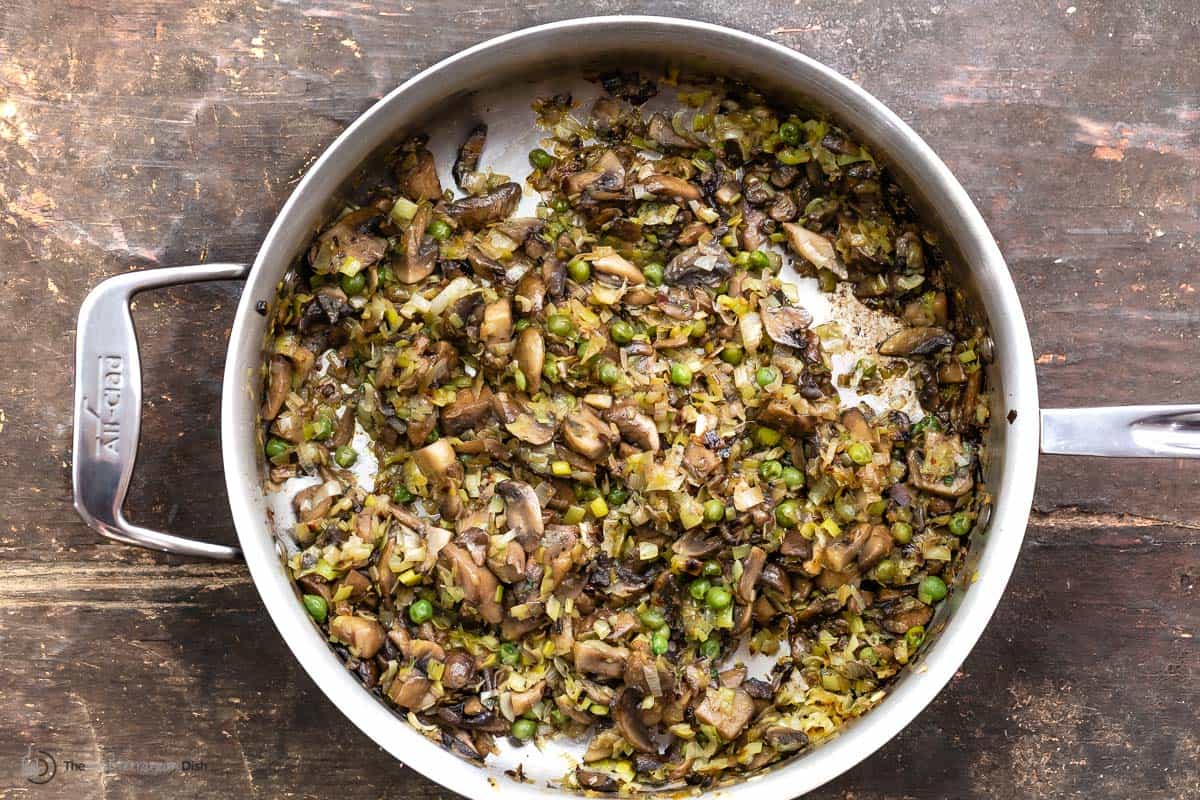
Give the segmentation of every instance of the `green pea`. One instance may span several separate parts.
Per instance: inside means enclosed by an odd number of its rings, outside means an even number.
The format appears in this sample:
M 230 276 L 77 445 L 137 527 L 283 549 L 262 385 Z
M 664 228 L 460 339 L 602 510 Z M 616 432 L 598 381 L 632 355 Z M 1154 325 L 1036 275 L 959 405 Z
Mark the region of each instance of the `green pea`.
M 782 476 L 783 472 L 782 464 L 776 460 L 769 460 L 761 463 L 759 467 L 759 474 L 761 478 L 769 482 L 777 480 Z
M 898 521 L 893 523 L 891 530 L 893 538 L 897 543 L 903 544 L 907 544 L 912 540 L 913 532 L 912 526 L 908 522 Z
M 931 575 L 925 578 L 919 583 L 917 596 L 920 601 L 930 605 L 943 599 L 947 596 L 948 589 L 945 583 L 940 577 Z
M 720 353 L 721 360 L 731 365 L 736 366 L 742 362 L 744 355 L 744 349 L 739 345 L 731 344 L 725 346 Z
M 877 564 L 875 568 L 875 576 L 876 580 L 882 583 L 890 583 L 894 581 L 898 573 L 898 566 L 897 562 L 891 559 L 885 559 Z
M 702 319 L 698 319 L 691 323 L 689 330 L 689 337 L 696 338 L 703 336 L 707 331 L 707 325 L 706 321 Z
M 912 425 L 910 434 L 914 436 L 926 430 L 941 431 L 942 427 L 940 421 L 936 416 L 929 414 L 924 417 L 920 420 Z
M 516 665 L 520 660 L 521 656 L 519 647 L 515 644 L 510 642 L 505 642 L 500 645 L 499 653 L 501 662 L 507 665 Z
M 447 222 L 441 219 L 434 219 L 427 226 L 427 233 L 434 239 L 438 241 L 443 241 L 449 238 L 452 234 L 453 230 Z
M 670 636 L 669 631 L 665 628 L 660 628 L 652 635 L 651 642 L 651 650 L 654 655 L 663 655 L 669 650 L 670 642 Z
M 966 513 L 960 512 L 953 515 L 949 523 L 949 528 L 950 532 L 957 536 L 965 536 L 971 529 L 971 521 L 969 517 Z
M 599 366 L 597 372 L 598 377 L 601 383 L 610 386 L 614 385 L 620 380 L 621 374 L 621 370 L 617 365 L 610 361 L 604 361 Z
M 880 662 L 877 654 L 873 647 L 869 646 L 865 646 L 859 650 L 858 655 L 859 660 L 872 666 L 876 665 Z
M 802 471 L 792 466 L 788 466 L 783 469 L 782 474 L 782 478 L 787 488 L 792 489 L 798 488 L 804 485 L 805 481 L 805 477 Z
M 526 391 L 528 384 L 528 380 L 525 374 L 520 368 L 516 368 L 513 375 L 514 384 L 517 390 L 521 392 Z
M 357 453 L 350 445 L 342 445 L 335 450 L 334 460 L 341 468 L 349 468 L 357 461 Z
M 758 271 L 767 270 L 771 265 L 770 259 L 766 252 L 759 250 L 755 250 L 750 253 L 748 263 L 751 268 Z
M 345 293 L 352 296 L 361 294 L 365 290 L 367 283 L 367 279 L 365 273 L 361 271 L 353 275 L 342 274 L 340 278 L 340 286 Z
M 801 512 L 799 502 L 793 499 L 789 499 L 784 501 L 777 506 L 774 513 L 775 519 L 778 524 L 783 527 L 788 528 L 796 527 L 800 522 Z
M 709 638 L 700 644 L 700 653 L 702 657 L 709 659 L 716 658 L 720 653 L 721 648 L 719 642 L 714 638 Z
M 557 360 L 553 358 L 547 357 L 544 362 L 543 367 L 543 376 L 547 381 L 556 382 L 558 378 Z
M 607 501 L 610 507 L 614 508 L 623 505 L 628 499 L 631 493 L 623 487 L 614 487 L 609 492 L 607 496 Z
M 421 624 L 431 619 L 433 615 L 433 607 L 430 601 L 422 598 L 415 601 L 408 607 L 408 615 L 411 621 L 416 624 Z
M 778 444 L 781 439 L 781 433 L 775 429 L 763 426 L 760 426 L 755 429 L 754 435 L 754 439 L 757 444 L 764 447 L 772 447 Z
M 654 608 L 648 608 L 639 614 L 639 619 L 646 628 L 653 630 L 657 630 L 666 625 L 666 619 L 662 611 Z
M 564 213 L 571 209 L 570 201 L 564 197 L 559 197 L 552 200 L 551 207 L 555 212 Z
M 671 364 L 670 369 L 670 378 L 671 382 L 679 386 L 688 386 L 692 383 L 693 377 L 692 370 L 685 364 L 677 362 Z
M 536 148 L 531 150 L 528 157 L 530 162 L 535 168 L 543 170 L 548 169 L 555 163 L 554 157 L 545 150 L 541 148 Z
M 840 521 L 844 523 L 852 521 L 858 516 L 858 509 L 852 498 L 846 497 L 835 504 L 835 512 Z
M 290 449 L 290 443 L 278 437 L 271 437 L 267 442 L 265 448 L 267 457 L 271 459 L 275 459 L 285 454 Z
M 553 314 L 547 320 L 547 330 L 553 335 L 566 338 L 573 333 L 574 329 L 573 323 L 568 316 L 559 314 Z
M 412 493 L 403 484 L 393 489 L 391 499 L 398 504 L 406 504 L 412 501 L 414 497 Z
M 802 135 L 802 128 L 797 124 L 790 121 L 786 121 L 779 126 L 778 133 L 780 139 L 788 145 L 794 146 L 800 143 Z
M 703 600 L 711 585 L 709 581 L 705 578 L 696 578 L 689 586 L 689 592 L 693 599 L 699 601 Z
M 645 265 L 642 269 L 642 271 L 648 285 L 655 287 L 659 286 L 663 283 L 664 277 L 664 268 L 660 263 L 652 262 Z
M 632 324 L 624 320 L 617 319 L 612 322 L 610 326 L 610 335 L 614 343 L 620 346 L 629 345 L 633 340 L 636 332 Z
M 924 626 L 918 625 L 908 629 L 905 634 L 905 639 L 911 651 L 914 650 L 922 644 L 925 638 L 926 632 Z
M 717 585 L 709 588 L 705 596 L 705 602 L 713 610 L 719 611 L 729 607 L 732 602 L 732 595 L 730 591 L 723 586 Z
M 758 385 L 764 388 L 778 380 L 779 374 L 775 368 L 769 366 L 765 366 L 760 368 L 756 371 L 755 378 Z
M 313 420 L 310 428 L 311 434 L 310 439 L 321 441 L 329 438 L 333 432 L 333 425 L 331 420 L 327 417 L 321 416 Z
M 312 618 L 320 624 L 326 621 L 328 610 L 328 603 L 321 595 L 305 594 L 303 597 L 303 602 L 307 611 Z
M 702 572 L 703 575 L 710 578 L 721 576 L 723 572 L 721 565 L 716 561 L 707 561 L 704 566 Z
M 870 446 L 862 442 L 853 442 L 847 449 L 847 453 L 852 461 L 856 464 L 863 465 L 870 463 L 872 459 L 873 453 Z
M 567 266 L 567 272 L 571 279 L 578 283 L 582 283 L 590 277 L 591 272 L 591 268 L 588 262 L 578 259 L 572 259 Z
M 526 318 L 521 318 L 514 323 L 514 331 L 519 332 L 524 330 L 532 324 L 530 319 Z
M 725 505 L 720 499 L 713 498 L 706 501 L 703 505 L 703 518 L 705 522 L 714 523 L 722 521 L 725 516 Z
M 536 735 L 537 729 L 537 723 L 529 719 L 522 718 L 514 721 L 511 728 L 512 737 L 523 741 L 531 739 Z

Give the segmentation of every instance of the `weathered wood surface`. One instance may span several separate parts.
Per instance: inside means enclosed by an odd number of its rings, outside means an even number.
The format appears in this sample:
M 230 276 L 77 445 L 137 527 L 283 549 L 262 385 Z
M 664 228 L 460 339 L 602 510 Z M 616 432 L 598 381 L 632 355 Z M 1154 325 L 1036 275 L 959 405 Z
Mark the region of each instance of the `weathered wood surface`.
M 69 480 L 71 333 L 79 301 L 103 277 L 136 267 L 249 258 L 304 167 L 359 113 L 415 70 L 494 34 L 562 17 L 631 11 L 687 15 L 744 28 L 808 53 L 852 76 L 913 124 L 950 165 L 979 205 L 1006 254 L 1031 324 L 1045 405 L 1200 400 L 1196 355 L 1200 325 L 1200 8 L 1192 0 L 943 2 L 559 2 L 348 2 L 251 4 L 226 0 L 74 0 L 52 3 L 6 0 L 0 7 L 0 328 L 7 355 L 0 366 L 0 554 L 0 797 L 444 797 L 447 793 L 393 761 L 336 713 L 296 665 L 266 617 L 243 567 L 190 562 L 97 541 L 71 510 Z M 874 757 L 813 796 L 831 798 L 1200 798 L 1200 656 L 1196 582 L 1200 572 L 1200 465 L 1046 458 L 1041 469 L 1034 518 L 1009 593 L 962 673 L 916 723 Z M 149 403 L 130 516 L 186 535 L 232 540 L 216 448 L 220 364 L 237 285 L 208 285 L 150 295 L 139 306 Z M 18 762 L 31 746 L 57 755 L 59 775 L 44 787 L 25 781 Z M 205 762 L 202 769 L 178 772 L 182 760 Z

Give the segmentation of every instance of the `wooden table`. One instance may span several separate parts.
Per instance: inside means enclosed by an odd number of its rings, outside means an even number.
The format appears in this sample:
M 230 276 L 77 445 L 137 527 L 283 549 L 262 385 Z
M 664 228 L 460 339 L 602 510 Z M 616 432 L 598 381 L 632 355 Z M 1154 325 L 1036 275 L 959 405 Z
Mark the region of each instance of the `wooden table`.
M 851 76 L 913 124 L 948 163 L 978 204 L 1006 254 L 1029 318 L 1045 405 L 1200 400 L 1197 354 L 1200 312 L 1200 9 L 1193 0 L 1097 3 L 1090 0 L 740 2 L 494 2 L 490 4 L 331 0 L 250 4 L 228 0 L 8 0 L 0 5 L 0 314 L 6 356 L 0 369 L 0 555 L 0 797 L 444 797 L 447 793 L 394 761 L 343 718 L 301 672 L 264 612 L 244 567 L 183 560 L 104 542 L 79 522 L 69 502 L 72 334 L 79 301 L 101 278 L 127 270 L 210 260 L 248 260 L 306 165 L 358 114 L 417 69 L 495 34 L 563 17 L 628 10 L 687 15 L 746 29 L 805 52 Z M 1200 590 L 1200 464 L 1045 458 L 1023 555 L 998 613 L 959 676 L 912 726 L 875 756 L 813 796 L 825 798 L 1200 798 Z M 216 447 L 221 362 L 239 286 L 225 283 L 157 293 L 139 303 L 148 404 L 130 517 L 184 535 L 232 541 Z M 37 786 L 21 775 L 21 758 L 41 750 L 57 759 L 56 778 Z

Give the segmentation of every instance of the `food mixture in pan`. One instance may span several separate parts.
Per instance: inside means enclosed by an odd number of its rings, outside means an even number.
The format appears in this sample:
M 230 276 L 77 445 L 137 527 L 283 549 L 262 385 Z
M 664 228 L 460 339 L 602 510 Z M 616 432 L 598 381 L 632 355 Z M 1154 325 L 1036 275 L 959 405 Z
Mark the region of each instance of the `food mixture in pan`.
M 829 122 L 797 108 L 777 107 L 744 85 L 605 74 L 600 99 L 582 106 L 565 95 L 536 100 L 528 120 L 543 136 L 525 174 L 501 175 L 489 170 L 487 126 L 469 132 L 445 183 L 426 140 L 416 137 L 394 152 L 394 173 L 324 228 L 279 289 L 262 415 L 271 482 L 295 487 L 292 570 L 309 613 L 360 680 L 430 738 L 469 760 L 563 736 L 580 742 L 579 764 L 561 779 L 569 787 L 598 790 L 711 784 L 813 746 L 880 702 L 890 682 L 917 654 L 989 498 L 979 480 L 988 408 L 982 369 L 991 345 L 948 280 L 937 243 L 873 155 Z M 861 309 L 873 327 L 837 310 Z M 523 196 L 534 213 L 514 215 Z

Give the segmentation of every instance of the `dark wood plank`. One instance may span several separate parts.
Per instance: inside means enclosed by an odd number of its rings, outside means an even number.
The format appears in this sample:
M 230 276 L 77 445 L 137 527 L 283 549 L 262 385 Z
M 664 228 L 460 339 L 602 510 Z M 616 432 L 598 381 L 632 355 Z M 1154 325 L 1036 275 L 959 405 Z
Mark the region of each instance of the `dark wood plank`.
M 73 0 L 63 3 L 0 3 L 0 330 L 0 493 L 5 499 L 0 551 L 6 563 L 0 602 L 0 797 L 291 796 L 445 796 L 444 792 L 396 763 L 342 719 L 300 672 L 266 619 L 243 567 L 199 564 L 97 541 L 69 508 L 71 333 L 78 304 L 91 285 L 122 270 L 209 260 L 248 260 L 300 173 L 346 124 L 392 86 L 437 59 L 500 32 L 598 10 L 589 3 L 349 2 L 255 5 L 223 0 Z M 818 6 L 771 0 L 752 4 L 606 1 L 598 9 L 687 15 L 748 29 L 814 56 L 853 77 L 908 119 L 948 163 L 976 200 L 1006 254 L 1028 315 L 1045 405 L 1200 400 L 1200 380 L 1191 365 L 1200 329 L 1196 268 L 1200 219 L 1200 10 L 1191 0 L 934 3 L 831 0 Z M 1045 459 L 1024 555 L 996 619 L 952 686 L 901 737 L 817 797 L 1200 797 L 1196 627 L 1200 494 L 1193 464 Z M 130 516 L 183 534 L 232 541 L 216 447 L 220 369 L 237 285 L 217 284 L 147 295 L 136 312 L 147 365 L 147 415 Z M 19 758 L 32 744 L 93 766 L 36 788 L 17 774 Z M 205 769 L 184 776 L 94 770 L 101 761 L 177 762 L 202 759 Z

